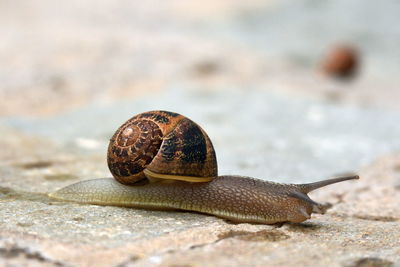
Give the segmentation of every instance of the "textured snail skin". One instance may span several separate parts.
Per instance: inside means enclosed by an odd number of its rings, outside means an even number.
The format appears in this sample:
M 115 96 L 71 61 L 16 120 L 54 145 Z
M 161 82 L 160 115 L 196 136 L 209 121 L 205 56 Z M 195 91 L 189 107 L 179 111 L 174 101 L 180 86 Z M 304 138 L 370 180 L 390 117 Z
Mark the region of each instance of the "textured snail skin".
M 121 184 L 111 178 L 96 179 L 79 182 L 68 186 L 50 194 L 50 198 L 81 203 L 163 210 L 171 210 L 175 209 L 192 211 L 209 214 L 236 222 L 245 222 L 271 224 L 283 222 L 301 222 L 309 219 L 312 213 L 324 213 L 327 206 L 313 201 L 306 195 L 311 191 L 330 184 L 358 178 L 358 176 L 351 176 L 335 178 L 308 184 L 280 184 L 247 177 L 235 176 L 218 176 L 209 182 L 195 183 L 167 180 L 131 186 Z

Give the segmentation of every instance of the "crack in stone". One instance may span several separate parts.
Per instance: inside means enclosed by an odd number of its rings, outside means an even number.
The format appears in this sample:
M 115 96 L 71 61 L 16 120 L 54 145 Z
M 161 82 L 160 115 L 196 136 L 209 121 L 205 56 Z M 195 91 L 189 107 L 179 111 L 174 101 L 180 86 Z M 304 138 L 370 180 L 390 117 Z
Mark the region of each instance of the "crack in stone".
M 290 236 L 282 232 L 274 230 L 262 230 L 255 232 L 240 230 L 228 230 L 230 231 L 223 232 L 218 235 L 218 239 L 212 242 L 189 246 L 189 250 L 190 250 L 207 246 L 215 244 L 223 240 L 233 238 L 238 240 L 247 241 L 258 242 L 262 241 L 267 242 L 274 242 L 289 239 Z
M 115 267 L 125 267 L 132 263 L 136 263 L 139 259 L 154 257 L 163 257 L 164 255 L 182 252 L 182 251 L 187 250 L 191 250 L 204 247 L 215 244 L 223 240 L 228 239 L 234 239 L 243 241 L 258 242 L 275 242 L 288 239 L 290 238 L 290 236 L 280 231 L 274 230 L 262 230 L 254 232 L 241 230 L 228 230 L 230 231 L 223 232 L 219 234 L 217 239 L 213 241 L 189 246 L 188 248 L 183 248 L 169 249 L 157 254 L 152 255 L 148 255 L 145 257 L 141 257 L 134 255 L 130 257 Z
M 218 235 L 219 240 L 218 241 L 229 238 L 234 238 L 245 241 L 257 241 L 255 242 L 263 241 L 274 242 L 288 239 L 291 237 L 290 236 L 280 231 L 274 230 L 261 230 L 256 232 L 244 231 L 240 231 L 230 230 L 230 231 L 222 233 Z
M 400 218 L 393 217 L 389 216 L 383 216 L 365 215 L 353 215 L 352 217 L 359 219 L 372 221 L 389 222 L 395 222 L 400 220 Z
M 120 263 L 115 266 L 118 267 L 125 267 L 130 265 L 128 264 L 131 264 L 139 260 L 141 258 L 137 255 L 133 255 L 131 256 L 127 259 Z
M 344 266 L 349 267 L 390 267 L 394 266 L 394 263 L 390 261 L 384 259 L 371 257 L 367 257 L 365 258 L 361 258 L 348 265 L 344 265 Z
M 1 247 L 0 248 L 0 256 L 7 259 L 17 258 L 21 256 L 26 258 L 27 259 L 31 260 L 35 260 L 39 262 L 44 262 L 52 264 L 55 266 L 65 266 L 67 265 L 59 261 L 50 259 L 41 254 L 40 252 L 36 251 L 32 251 L 28 248 L 16 246 L 14 245 L 9 248 Z
M 339 213 L 333 213 L 330 215 L 342 218 L 352 218 L 370 221 L 389 222 L 395 222 L 400 221 L 400 218 L 396 217 L 388 216 L 383 216 L 363 214 L 357 215 L 351 215 Z

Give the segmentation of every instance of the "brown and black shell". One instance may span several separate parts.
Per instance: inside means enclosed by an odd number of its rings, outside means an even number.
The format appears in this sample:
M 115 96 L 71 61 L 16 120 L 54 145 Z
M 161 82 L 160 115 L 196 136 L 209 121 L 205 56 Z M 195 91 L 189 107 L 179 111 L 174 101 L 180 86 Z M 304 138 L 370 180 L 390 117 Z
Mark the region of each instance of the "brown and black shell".
M 201 182 L 208 181 L 217 176 L 217 164 L 215 152 L 211 141 L 208 136 L 201 127 L 189 119 L 179 114 L 166 111 L 151 111 L 139 114 L 133 117 L 126 122 L 115 132 L 110 141 L 107 157 L 108 166 L 115 179 L 124 184 L 132 184 L 146 177 L 183 180 L 194 182 Z

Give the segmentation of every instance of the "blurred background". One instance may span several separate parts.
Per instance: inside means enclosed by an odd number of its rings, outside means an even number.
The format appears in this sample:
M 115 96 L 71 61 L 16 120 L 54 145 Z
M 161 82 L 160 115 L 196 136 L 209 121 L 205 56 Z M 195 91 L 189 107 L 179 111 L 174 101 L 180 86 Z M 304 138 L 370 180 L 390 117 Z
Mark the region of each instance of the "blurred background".
M 400 96 L 400 2 L 396 0 L 374 1 L 352 0 L 308 0 L 288 1 L 284 0 L 156 1 L 100 1 L 0 0 L 0 123 L 2 152 L 0 158 L 4 164 L 26 164 L 51 160 L 81 162 L 84 155 L 99 162 L 95 170 L 74 170 L 78 177 L 109 176 L 105 162 L 107 142 L 118 126 L 135 114 L 153 109 L 164 109 L 181 113 L 196 121 L 209 133 L 217 152 L 221 174 L 239 174 L 283 181 L 306 181 L 349 171 L 356 171 L 380 156 L 400 150 L 400 107 L 398 103 Z

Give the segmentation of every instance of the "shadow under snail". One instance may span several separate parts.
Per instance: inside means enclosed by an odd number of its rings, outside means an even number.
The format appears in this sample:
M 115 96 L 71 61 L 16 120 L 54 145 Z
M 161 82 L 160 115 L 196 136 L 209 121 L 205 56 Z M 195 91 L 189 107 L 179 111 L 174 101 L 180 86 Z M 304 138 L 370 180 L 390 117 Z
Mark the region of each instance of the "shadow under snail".
M 357 175 L 335 178 L 308 184 L 282 184 L 246 177 L 232 175 L 218 176 L 216 157 L 213 146 L 209 138 L 202 128 L 188 118 L 176 113 L 164 111 L 151 111 L 136 115 L 123 124 L 115 133 L 110 140 L 107 159 L 109 168 L 115 179 L 110 178 L 96 179 L 79 182 L 68 186 L 50 194 L 51 198 L 82 203 L 164 210 L 186 210 L 209 214 L 236 222 L 245 222 L 271 224 L 283 222 L 301 222 L 309 219 L 312 213 L 324 213 L 327 207 L 310 199 L 307 193 L 324 186 L 347 180 L 358 179 Z

